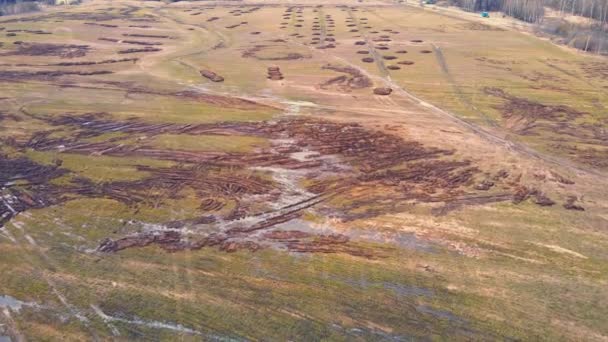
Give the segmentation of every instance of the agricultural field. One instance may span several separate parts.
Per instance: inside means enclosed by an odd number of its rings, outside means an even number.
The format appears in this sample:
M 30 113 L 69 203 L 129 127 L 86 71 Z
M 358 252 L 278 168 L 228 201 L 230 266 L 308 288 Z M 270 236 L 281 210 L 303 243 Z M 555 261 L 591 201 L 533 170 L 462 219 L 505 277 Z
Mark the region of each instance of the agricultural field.
M 608 341 L 608 59 L 559 46 L 516 28 L 506 18 L 491 20 L 406 2 L 374 0 L 268 0 L 165 2 L 91 0 L 78 5 L 49 7 L 42 12 L 0 17 L 0 341 L 334 341 L 489 340 Z

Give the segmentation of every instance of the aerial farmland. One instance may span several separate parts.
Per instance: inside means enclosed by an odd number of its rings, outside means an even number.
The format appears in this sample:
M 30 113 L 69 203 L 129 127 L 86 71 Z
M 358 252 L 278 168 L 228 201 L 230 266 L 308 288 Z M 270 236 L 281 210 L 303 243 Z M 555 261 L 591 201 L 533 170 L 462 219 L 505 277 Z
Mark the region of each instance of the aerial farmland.
M 385 0 L 264 0 L 167 2 L 90 0 L 77 4 L 43 6 L 39 11 L 0 15 L 0 341 L 425 341 L 438 340 L 607 341 L 608 333 L 608 57 L 555 41 L 525 22 L 490 10 L 488 17 L 449 6 Z

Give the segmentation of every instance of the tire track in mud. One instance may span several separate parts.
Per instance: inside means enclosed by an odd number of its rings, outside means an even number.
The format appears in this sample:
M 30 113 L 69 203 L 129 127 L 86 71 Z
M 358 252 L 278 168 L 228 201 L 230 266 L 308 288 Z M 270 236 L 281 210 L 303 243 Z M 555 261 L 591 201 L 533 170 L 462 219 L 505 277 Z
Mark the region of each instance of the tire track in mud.
M 182 60 L 184 58 L 200 55 L 221 47 L 230 47 L 229 38 L 220 33 L 219 29 L 210 29 L 206 26 L 201 24 L 191 24 L 177 18 L 173 17 L 168 14 L 162 14 L 163 7 L 159 7 L 152 11 L 157 15 L 157 16 L 171 22 L 177 26 L 184 26 L 195 27 L 216 36 L 218 41 L 214 46 L 206 47 L 196 51 L 168 58 L 166 61 L 175 61 L 184 66 L 191 68 L 198 74 L 199 69 L 193 65 Z M 152 75 L 155 72 L 150 72 L 155 68 L 143 68 Z M 154 59 L 154 56 L 149 57 Z
M 447 118 L 453 122 L 470 131 L 484 140 L 497 145 L 505 147 L 509 150 L 525 156 L 576 171 L 599 177 L 605 177 L 604 173 L 595 169 L 585 168 L 560 158 L 551 156 L 540 152 L 526 145 L 499 136 L 475 124 L 465 120 L 452 113 L 435 106 L 419 98 L 406 90 L 391 80 L 387 79 L 388 84 L 400 93 L 413 100 L 420 106 L 428 109 L 435 113 Z
M 480 114 L 488 126 L 494 128 L 499 127 L 494 120 L 493 120 L 486 114 L 475 106 L 466 96 L 452 75 L 449 69 L 447 62 L 443 53 L 442 49 L 435 44 L 436 43 L 431 43 L 433 49 L 438 63 L 445 77 L 452 88 L 454 92 L 463 104 L 468 107 L 472 110 Z

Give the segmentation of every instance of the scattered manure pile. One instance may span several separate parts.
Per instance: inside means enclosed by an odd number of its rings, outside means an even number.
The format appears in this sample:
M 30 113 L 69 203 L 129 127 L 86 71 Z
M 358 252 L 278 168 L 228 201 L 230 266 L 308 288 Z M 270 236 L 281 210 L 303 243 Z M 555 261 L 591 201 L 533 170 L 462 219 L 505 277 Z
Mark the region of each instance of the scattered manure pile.
M 318 86 L 323 89 L 335 88 L 343 92 L 349 92 L 353 90 L 371 87 L 373 83 L 370 78 L 363 74 L 357 69 L 352 67 L 333 65 L 329 64 L 322 67 L 325 70 L 330 70 L 346 74 L 341 76 L 334 77 L 326 81 Z
M 202 76 L 208 79 L 213 82 L 223 82 L 225 78 L 212 71 L 208 70 L 201 70 L 199 71 L 201 75 Z
M 61 44 L 39 43 L 32 43 L 24 42 L 19 44 L 16 50 L 11 51 L 0 54 L 0 56 L 51 56 L 63 58 L 74 58 L 86 56 L 87 53 L 92 49 L 87 45 Z

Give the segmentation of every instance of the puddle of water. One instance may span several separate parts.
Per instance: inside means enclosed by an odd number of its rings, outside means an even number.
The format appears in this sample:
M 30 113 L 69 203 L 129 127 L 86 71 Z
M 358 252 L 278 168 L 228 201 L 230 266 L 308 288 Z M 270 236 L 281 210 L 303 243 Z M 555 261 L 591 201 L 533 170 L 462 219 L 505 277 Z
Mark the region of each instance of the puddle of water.
M 317 152 L 313 151 L 303 151 L 299 152 L 295 152 L 290 154 L 290 158 L 297 160 L 301 162 L 309 161 L 312 157 L 318 156 L 321 155 Z
M 417 238 L 415 234 L 411 232 L 387 231 L 377 231 L 362 229 L 351 229 L 348 235 L 353 238 L 383 243 L 392 243 L 404 248 L 427 252 L 434 252 L 434 247 L 426 242 Z
M 18 311 L 24 306 L 30 306 L 31 304 L 19 300 L 13 297 L 6 295 L 0 295 L 0 308 L 7 308 L 13 311 Z
M 305 107 L 317 107 L 317 104 L 312 102 L 304 101 L 283 101 L 282 103 L 289 105 Z
M 280 198 L 273 202 L 272 205 L 274 209 L 279 209 L 286 206 L 306 200 L 307 198 L 311 198 L 315 196 L 315 194 L 309 192 L 305 189 L 299 186 L 299 182 L 302 180 L 308 171 L 286 169 L 273 167 L 252 167 L 253 170 L 267 171 L 272 173 L 273 180 L 280 185 L 282 190 Z
M 427 252 L 434 252 L 434 247 L 422 240 L 418 239 L 414 233 L 408 232 L 381 232 L 370 230 L 356 228 L 345 230 L 339 230 L 333 229 L 329 223 L 325 224 L 316 224 L 300 219 L 296 219 L 275 226 L 276 229 L 289 230 L 297 230 L 309 233 L 318 234 L 340 233 L 346 235 L 351 239 L 385 243 L 392 243 L 404 248 Z

